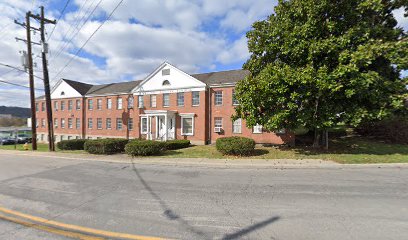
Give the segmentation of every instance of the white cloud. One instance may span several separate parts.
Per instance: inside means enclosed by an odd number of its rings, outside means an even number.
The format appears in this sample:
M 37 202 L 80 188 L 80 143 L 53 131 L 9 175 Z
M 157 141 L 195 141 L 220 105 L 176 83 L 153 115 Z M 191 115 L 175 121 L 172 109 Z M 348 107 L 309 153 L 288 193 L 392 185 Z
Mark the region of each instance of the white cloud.
M 247 47 L 247 37 L 243 36 L 232 44 L 230 47 L 222 51 L 219 55 L 217 59 L 217 60 L 223 64 L 227 64 L 241 62 L 246 60 L 249 56 L 250 55 Z
M 405 31 L 408 31 L 408 18 L 404 16 L 405 12 L 405 10 L 404 8 L 400 8 L 398 9 L 393 11 L 393 13 L 395 17 L 398 22 L 398 26 L 401 27 L 403 27 Z

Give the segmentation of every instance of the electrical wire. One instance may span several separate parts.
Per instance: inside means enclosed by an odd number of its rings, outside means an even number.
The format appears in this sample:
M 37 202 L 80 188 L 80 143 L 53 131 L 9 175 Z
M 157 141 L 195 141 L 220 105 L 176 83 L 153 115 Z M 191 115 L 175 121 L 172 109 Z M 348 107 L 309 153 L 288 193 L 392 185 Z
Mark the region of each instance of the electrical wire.
M 26 71 L 17 67 L 2 63 L 0 63 L 0 66 L 2 66 L 14 69 L 15 70 L 29 74 L 26 72 Z M 43 80 L 44 79 L 40 77 L 33 74 L 33 76 L 39 79 Z
M 71 0 L 67 0 L 64 6 L 58 19 L 51 32 L 48 36 L 47 41 L 49 41 L 49 40 L 53 34 L 57 25 L 59 21 L 62 17 L 67 7 Z
M 98 27 L 88 38 L 84 43 L 77 51 L 69 60 L 59 72 L 54 76 L 53 80 L 55 80 L 65 69 L 72 61 L 74 58 L 78 56 L 78 55 L 82 50 L 85 46 L 91 39 L 102 26 L 111 18 L 114 13 L 123 2 L 125 0 L 120 0 L 120 1 L 111 12 L 108 16 Z
M 1 80 L 0 78 L 0 83 L 8 84 L 11 85 L 21 87 L 28 88 L 28 89 L 31 87 L 23 85 L 14 83 L 4 80 Z M 33 88 L 38 91 L 40 90 L 43 91 L 44 89 Z

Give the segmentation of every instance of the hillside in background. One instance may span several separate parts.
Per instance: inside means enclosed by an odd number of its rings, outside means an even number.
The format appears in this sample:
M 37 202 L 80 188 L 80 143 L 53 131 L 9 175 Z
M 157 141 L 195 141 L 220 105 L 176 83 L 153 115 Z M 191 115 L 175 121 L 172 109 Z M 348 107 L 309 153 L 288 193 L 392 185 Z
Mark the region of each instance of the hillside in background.
M 30 108 L 14 107 L 0 106 L 0 114 L 10 114 L 15 117 L 26 118 L 32 117 L 31 116 L 31 112 Z

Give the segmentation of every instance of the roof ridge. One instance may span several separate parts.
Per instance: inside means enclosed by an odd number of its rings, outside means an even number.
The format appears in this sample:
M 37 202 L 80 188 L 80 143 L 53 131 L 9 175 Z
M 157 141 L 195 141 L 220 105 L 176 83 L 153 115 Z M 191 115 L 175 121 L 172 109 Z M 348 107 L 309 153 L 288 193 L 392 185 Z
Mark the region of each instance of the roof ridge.
M 229 69 L 231 70 L 216 71 L 212 72 L 196 73 L 190 75 L 194 75 L 207 74 L 218 73 L 228 72 L 237 71 L 248 71 L 250 70 L 242 69 Z

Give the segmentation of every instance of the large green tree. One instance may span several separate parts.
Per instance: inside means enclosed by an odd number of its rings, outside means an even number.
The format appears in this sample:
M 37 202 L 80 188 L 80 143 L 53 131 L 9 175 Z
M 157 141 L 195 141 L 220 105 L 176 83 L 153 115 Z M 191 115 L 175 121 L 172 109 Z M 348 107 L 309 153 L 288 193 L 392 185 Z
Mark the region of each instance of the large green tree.
M 398 27 L 392 11 L 408 5 L 406 0 L 392 1 L 387 0 L 279 0 L 274 13 L 265 20 L 254 23 L 251 30 L 247 33 L 248 47 L 251 54 L 250 58 L 243 67 L 251 72 L 250 76 L 237 84 L 236 93 L 239 103 L 234 118 L 244 118 L 249 126 L 260 124 L 269 130 L 283 129 L 296 129 L 300 126 L 315 130 L 315 147 L 319 144 L 322 132 L 340 122 L 357 125 L 366 120 L 382 118 L 394 110 L 403 107 L 403 96 L 406 92 L 406 83 L 400 76 L 400 71 L 408 68 L 408 43 L 403 29 Z

